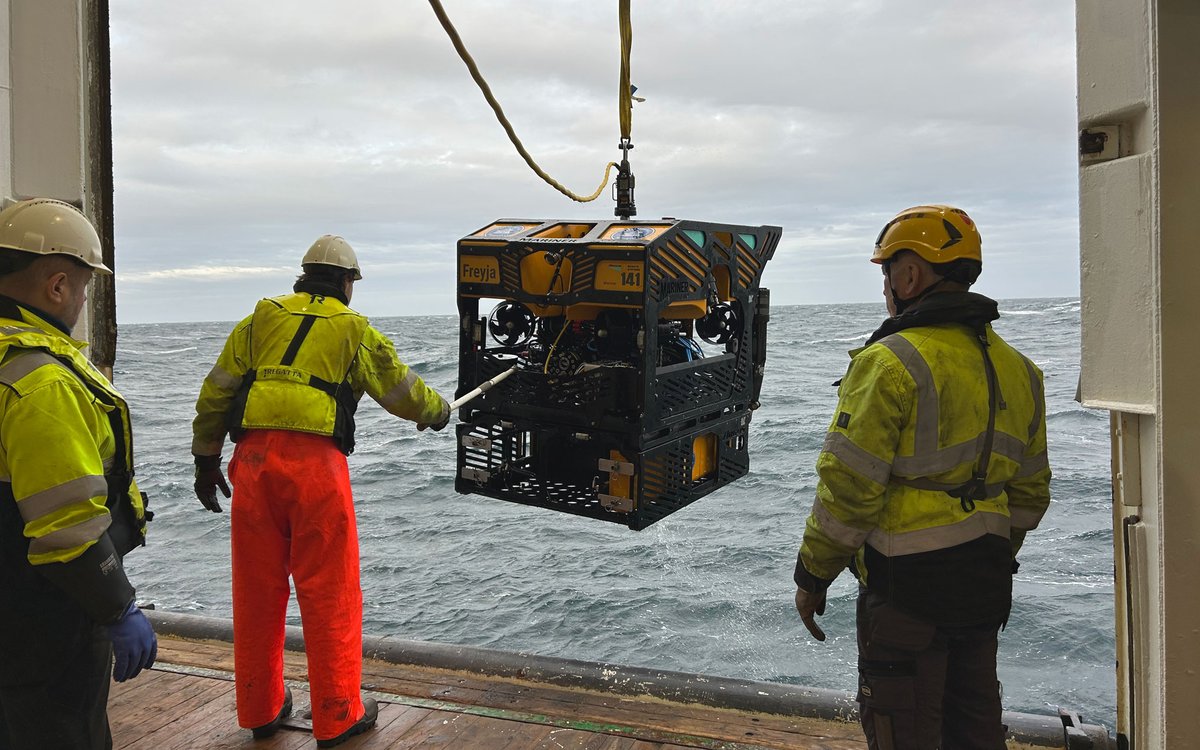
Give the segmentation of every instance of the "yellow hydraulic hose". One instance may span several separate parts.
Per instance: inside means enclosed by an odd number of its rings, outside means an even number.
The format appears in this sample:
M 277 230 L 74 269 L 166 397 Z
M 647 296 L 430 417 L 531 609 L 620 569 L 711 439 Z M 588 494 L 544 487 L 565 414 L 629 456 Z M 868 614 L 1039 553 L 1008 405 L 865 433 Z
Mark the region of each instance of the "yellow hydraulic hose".
M 614 162 L 607 163 L 601 185 L 589 196 L 581 196 L 568 189 L 550 176 L 537 164 L 525 148 L 512 127 L 446 13 L 439 0 L 429 0 L 430 4 L 461 58 L 519 154 L 536 174 L 557 190 L 573 200 L 580 202 L 589 202 L 596 199 L 606 188 L 612 168 L 619 166 Z M 630 89 L 629 61 L 632 39 L 630 19 L 630 0 L 618 0 L 621 52 L 619 111 L 621 139 L 629 140 L 631 128 L 632 93 Z
M 555 339 L 548 352 L 544 365 L 543 374 L 548 374 L 548 367 L 559 342 L 567 329 L 571 325 L 571 321 L 568 319 L 564 319 L 563 326 Z
M 632 104 L 632 89 L 630 79 L 630 55 L 632 43 L 632 34 L 630 16 L 630 0 L 619 0 L 619 20 L 621 55 L 619 90 L 619 111 L 620 131 L 622 140 L 629 140 L 631 136 Z

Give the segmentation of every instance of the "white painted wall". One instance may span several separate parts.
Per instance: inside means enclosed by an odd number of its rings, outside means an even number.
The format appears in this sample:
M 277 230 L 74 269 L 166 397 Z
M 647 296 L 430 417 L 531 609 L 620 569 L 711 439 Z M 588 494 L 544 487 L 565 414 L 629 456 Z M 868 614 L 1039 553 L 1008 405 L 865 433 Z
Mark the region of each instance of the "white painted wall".
M 1156 170 L 1150 113 L 1152 90 L 1149 48 L 1149 18 L 1145 0 L 1078 0 L 1077 5 L 1079 120 L 1080 129 L 1101 125 L 1120 125 L 1122 158 L 1080 167 L 1082 346 L 1085 367 L 1081 374 L 1081 395 L 1086 406 L 1144 413 L 1154 412 L 1156 392 L 1154 259 L 1151 247 L 1152 227 L 1151 186 Z
M 1200 557 L 1200 403 L 1195 382 L 1200 371 L 1200 82 L 1200 3 L 1195 0 L 1076 0 L 1080 129 L 1107 124 L 1119 128 L 1122 144 L 1115 160 L 1080 164 L 1082 339 L 1081 395 L 1085 406 L 1114 410 L 1113 457 L 1118 683 L 1118 733 L 1126 735 L 1135 750 L 1190 747 L 1200 741 L 1200 711 L 1195 710 L 1200 688 L 1200 586 L 1194 569 Z
M 1158 189 L 1159 339 L 1159 422 L 1161 527 L 1157 531 L 1160 543 L 1161 596 L 1164 736 L 1176 748 L 1200 741 L 1200 712 L 1197 708 L 1200 691 L 1200 582 L 1196 574 L 1196 561 L 1200 559 L 1200 400 L 1197 396 L 1197 375 L 1200 371 L 1200 256 L 1200 95 L 1200 3 L 1195 0 L 1158 0 L 1154 29 L 1156 33 L 1156 135 L 1159 158 Z
M 0 199 L 5 201 L 36 197 L 54 197 L 86 209 L 86 104 L 89 94 L 83 65 L 83 12 L 85 0 L 0 0 L 0 123 Z M 76 337 L 86 339 L 90 327 L 86 307 L 75 330 Z
M 85 94 L 83 75 L 81 33 L 81 0 L 8 0 L 9 43 L 11 143 L 9 197 L 53 197 L 80 205 L 84 194 L 83 142 L 83 106 Z
M 0 198 L 12 195 L 12 166 L 13 148 L 12 119 L 12 80 L 11 57 L 11 0 L 0 0 L 0 42 L 5 45 L 4 54 L 0 54 Z

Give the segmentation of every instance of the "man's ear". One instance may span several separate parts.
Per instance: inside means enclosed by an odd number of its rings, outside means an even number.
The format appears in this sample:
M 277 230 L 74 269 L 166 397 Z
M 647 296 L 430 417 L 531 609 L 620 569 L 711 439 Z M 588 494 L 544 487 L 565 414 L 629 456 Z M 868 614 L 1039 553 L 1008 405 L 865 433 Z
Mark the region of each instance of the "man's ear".
M 907 258 L 902 258 L 896 263 L 896 267 L 893 272 L 892 281 L 895 288 L 904 299 L 908 299 L 912 297 L 919 283 L 919 270 L 916 264 Z
M 44 283 L 44 290 L 47 297 L 50 301 L 57 304 L 63 302 L 69 298 L 71 293 L 69 276 L 66 272 L 58 271 L 47 277 Z

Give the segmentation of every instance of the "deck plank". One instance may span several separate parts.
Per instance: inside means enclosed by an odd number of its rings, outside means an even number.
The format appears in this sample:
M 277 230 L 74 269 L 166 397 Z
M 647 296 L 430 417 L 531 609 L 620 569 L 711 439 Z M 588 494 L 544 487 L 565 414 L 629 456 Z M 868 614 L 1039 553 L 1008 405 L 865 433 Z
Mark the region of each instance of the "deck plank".
M 190 684 L 186 676 L 165 672 L 147 670 L 132 680 L 112 686 L 108 705 L 110 728 L 114 735 L 120 735 L 130 743 L 155 729 L 148 718 L 163 711 L 169 711 L 188 696 L 190 691 L 195 692 L 200 690 L 200 685 Z
M 731 741 L 753 741 L 769 747 L 791 748 L 798 734 L 823 743 L 819 747 L 860 749 L 864 743 L 858 725 L 730 710 L 715 710 L 711 707 L 680 704 L 649 698 L 634 698 L 602 693 L 447 672 L 365 660 L 364 665 L 364 687 L 383 692 L 475 706 L 490 706 L 556 716 L 566 715 L 598 723 L 622 723 L 622 718 L 634 713 L 654 730 L 716 736 Z M 232 669 L 226 644 L 171 641 L 170 657 L 214 669 Z M 303 655 L 290 653 L 285 656 L 285 673 L 292 677 L 305 677 Z M 737 724 L 734 729 L 722 728 L 715 714 Z
M 449 718 L 445 711 L 430 710 L 423 718 L 411 725 L 402 733 L 396 734 L 389 737 L 388 750 L 407 750 L 418 747 L 423 742 L 440 737 Z
M 558 744 L 544 744 L 543 748 L 558 750 L 620 750 L 624 744 L 628 744 L 630 738 L 625 738 L 614 735 L 589 733 L 572 730 L 554 729 L 549 736 L 549 740 Z M 559 732 L 566 732 L 571 733 L 560 739 Z
M 365 660 L 363 680 L 366 689 L 477 706 L 524 707 L 531 712 L 541 711 L 554 715 L 566 712 L 597 722 L 613 722 L 614 718 L 632 711 L 647 719 L 656 730 L 716 736 L 732 741 L 753 741 L 773 747 L 790 748 L 799 734 L 819 743 L 816 747 L 861 748 L 864 744 L 860 728 L 855 723 L 826 721 L 746 712 L 728 709 L 721 712 L 738 726 L 732 730 L 720 728 L 713 707 L 681 704 L 649 698 L 634 698 L 590 691 L 477 676 Z M 172 639 L 170 656 L 204 667 L 221 670 L 232 670 L 232 657 L 225 644 L 177 641 Z M 291 679 L 307 679 L 304 655 L 288 652 L 285 656 L 285 674 Z M 751 735 L 746 734 L 744 724 L 750 724 Z
M 413 727 L 420 723 L 432 713 L 429 709 L 420 708 L 393 703 L 380 705 L 379 717 L 375 728 L 344 746 L 351 750 L 383 750 L 390 747 Z
M 113 728 L 114 737 L 120 730 L 124 739 L 120 747 L 132 747 L 138 742 L 152 736 L 166 728 L 171 731 L 177 729 L 179 718 L 202 710 L 211 702 L 232 689 L 232 683 L 216 680 L 197 680 L 189 678 L 169 691 L 161 692 L 153 691 L 149 680 L 143 686 L 148 692 L 135 714 L 127 716 L 120 712 L 115 712 L 110 704 L 110 724 Z M 163 673 L 151 670 L 145 677 L 149 678 Z M 143 679 L 141 675 L 134 681 Z
M 468 722 L 464 729 L 442 747 L 447 748 L 489 747 L 498 750 L 536 748 L 540 740 L 548 735 L 548 727 L 544 725 L 532 724 L 481 717 L 471 717 L 473 721 Z
M 381 710 L 376 728 L 344 744 L 345 750 L 435 750 L 478 747 L 490 750 L 679 750 L 722 748 L 777 750 L 864 750 L 865 742 L 857 725 L 677 703 L 646 696 L 632 696 L 469 673 L 364 660 L 363 689 L 375 691 Z M 187 641 L 169 637 L 160 639 L 160 666 L 147 675 L 114 688 L 110 709 L 116 747 L 131 750 L 178 750 L 203 747 L 218 750 L 297 750 L 313 746 L 312 735 L 286 727 L 270 740 L 253 742 L 249 731 L 237 727 L 231 676 L 233 661 L 231 644 L 213 641 Z M 305 655 L 288 651 L 284 657 L 284 677 L 291 682 L 298 712 L 308 704 L 308 695 L 298 687 L 308 680 Z
M 200 678 L 195 684 L 199 689 L 188 690 L 189 696 L 169 709 L 151 717 L 145 724 L 154 728 L 133 742 L 121 743 L 122 750 L 181 750 L 206 746 L 195 741 L 196 732 L 209 722 L 221 719 L 232 720 L 233 694 L 233 683 L 222 680 Z
M 204 747 L 210 750 L 239 750 L 245 748 L 254 748 L 254 750 L 298 750 L 311 747 L 313 742 L 311 733 L 305 730 L 284 726 L 269 740 L 254 740 L 250 730 L 239 727 L 236 714 L 236 696 L 231 693 L 233 700 L 227 706 L 226 720 L 218 723 L 207 737 Z M 309 696 L 307 691 L 292 687 L 293 701 L 293 715 L 305 709 L 309 701 Z
M 784 717 L 708 707 L 677 704 L 650 698 L 632 698 L 551 687 L 531 687 L 514 684 L 494 683 L 485 690 L 474 689 L 459 685 L 425 693 L 432 699 L 452 700 L 463 704 L 537 716 L 568 717 L 570 721 L 594 725 L 635 726 L 648 734 L 665 733 L 699 736 L 777 748 L 794 748 L 801 737 L 812 743 L 814 748 L 857 750 L 865 745 L 859 726 L 793 717 Z M 374 687 L 386 692 L 423 697 L 421 686 L 404 679 L 375 676 Z
M 364 688 L 471 705 L 484 705 L 505 691 L 512 694 L 504 699 L 510 703 L 519 702 L 520 697 L 528 694 L 574 704 L 581 700 L 605 706 L 623 706 L 637 703 L 640 713 L 656 714 L 670 718 L 704 717 L 712 715 L 712 707 L 687 705 L 652 699 L 633 698 L 584 690 L 541 685 L 497 678 L 475 677 L 461 673 L 389 664 L 372 660 L 364 660 Z M 232 657 L 224 658 L 223 644 L 172 641 L 170 656 L 184 663 L 232 672 Z M 290 679 L 306 680 L 303 655 L 290 653 L 285 655 L 285 675 Z M 778 726 L 790 730 L 805 723 L 792 717 L 753 714 L 755 723 Z M 839 736 L 855 738 L 861 733 L 856 724 L 845 723 Z

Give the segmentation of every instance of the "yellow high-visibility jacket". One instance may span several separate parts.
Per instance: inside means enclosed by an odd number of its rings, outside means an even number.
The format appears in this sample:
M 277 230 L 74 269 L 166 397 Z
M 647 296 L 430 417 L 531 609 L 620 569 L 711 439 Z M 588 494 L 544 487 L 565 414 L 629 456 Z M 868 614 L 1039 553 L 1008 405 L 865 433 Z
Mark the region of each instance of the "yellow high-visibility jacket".
M 246 429 L 282 429 L 319 434 L 333 437 L 348 454 L 353 447 L 353 411 L 365 392 L 392 414 L 420 423 L 435 424 L 449 417 L 449 407 L 445 400 L 398 358 L 391 342 L 371 325 L 366 318 L 333 297 L 302 292 L 261 300 L 253 313 L 236 325 L 215 365 L 204 381 L 196 406 L 197 415 L 193 423 L 193 454 L 204 456 L 219 455 L 227 432 L 235 439 Z
M 987 327 L 988 351 L 996 371 L 999 389 L 993 448 L 987 467 L 985 497 L 972 504 L 946 494 L 971 478 L 980 458 L 989 419 L 989 395 L 982 349 L 972 329 L 962 324 L 939 324 L 904 329 L 855 352 L 839 390 L 839 403 L 816 466 L 819 478 L 816 500 L 806 525 L 797 568 L 797 583 L 809 590 L 826 587 L 853 559 L 861 582 L 913 614 L 948 624 L 968 624 L 1006 617 L 1010 605 L 1012 564 L 1025 533 L 1038 525 L 1050 501 L 1042 371 Z
M 5 548 L 3 563 L 19 585 L 30 582 L 16 569 L 25 562 L 73 596 L 95 621 L 111 622 L 121 615 L 134 594 L 121 567 L 121 555 L 144 542 L 146 510 L 132 473 L 132 433 L 128 408 L 122 396 L 80 351 L 87 344 L 73 339 L 42 316 L 8 298 L 0 296 L 0 528 L 0 542 Z

